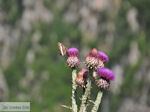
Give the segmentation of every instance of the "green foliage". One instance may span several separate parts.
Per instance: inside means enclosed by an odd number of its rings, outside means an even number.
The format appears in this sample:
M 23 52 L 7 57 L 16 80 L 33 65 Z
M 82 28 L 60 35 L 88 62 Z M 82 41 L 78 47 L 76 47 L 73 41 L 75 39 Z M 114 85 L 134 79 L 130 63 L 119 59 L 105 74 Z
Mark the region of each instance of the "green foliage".
M 63 21 L 63 17 L 64 7 L 68 5 L 69 1 L 68 0 L 66 5 L 60 9 L 57 9 L 54 4 L 55 4 L 55 0 L 44 0 L 44 4 L 45 4 L 47 8 L 54 12 L 54 21 L 50 24 L 41 23 L 41 22 L 37 23 L 33 26 L 33 30 L 29 36 L 21 42 L 16 52 L 15 57 L 12 63 L 9 68 L 4 71 L 8 85 L 10 89 L 10 101 L 18 101 L 19 99 L 16 94 L 22 92 L 23 92 L 27 95 L 31 102 L 31 108 L 32 112 L 42 112 L 43 110 L 47 110 L 51 112 L 55 112 L 54 107 L 58 105 L 58 108 L 62 104 L 70 105 L 69 104 L 71 92 L 71 70 L 65 66 L 65 60 L 60 57 L 57 50 L 57 42 L 62 41 L 68 39 L 70 43 L 73 43 L 73 46 L 76 46 L 80 48 L 83 43 L 81 33 L 78 25 L 74 24 L 70 24 Z M 108 53 L 111 59 L 111 61 L 109 65 L 111 68 L 114 64 L 119 62 L 123 55 L 127 55 L 125 54 L 128 53 L 130 44 L 133 40 L 137 41 L 138 43 L 141 54 L 142 54 L 141 59 L 136 65 L 130 65 L 124 68 L 125 72 L 125 77 L 124 82 L 122 86 L 121 93 L 117 95 L 111 95 L 111 106 L 112 112 L 116 112 L 117 109 L 124 96 L 133 96 L 135 90 L 142 86 L 142 82 L 137 82 L 133 79 L 135 79 L 135 75 L 141 64 L 142 58 L 150 56 L 150 37 L 149 39 L 150 33 L 149 31 L 150 27 L 150 17 L 149 13 L 150 5 L 150 0 L 128 0 L 123 2 L 122 6 L 117 16 L 114 21 L 116 27 L 115 40 L 112 47 L 112 50 Z M 0 6 L 7 15 L 6 22 L 7 22 L 13 25 L 21 17 L 22 11 L 22 3 L 17 0 L 0 0 Z M 127 12 L 131 7 L 136 7 L 138 11 L 138 19 L 140 23 L 141 27 L 141 31 L 134 35 L 130 30 L 128 24 L 126 20 L 126 16 Z M 29 49 L 33 47 L 31 40 L 33 35 L 36 31 L 40 32 L 42 38 L 39 40 L 40 49 L 37 50 L 35 54 L 35 61 L 30 65 L 26 65 L 26 56 Z M 26 75 L 26 71 L 29 66 L 34 72 L 35 78 L 28 88 L 22 88 L 19 84 L 20 79 Z M 36 84 L 36 81 L 40 83 L 40 94 L 41 100 L 38 102 L 37 98 L 30 95 Z M 99 38 L 94 42 L 85 47 L 96 47 L 99 41 L 104 42 L 105 34 L 102 34 L 102 37 Z M 48 72 L 48 80 L 41 81 L 42 73 L 44 71 Z M 106 22 L 106 15 L 102 13 L 102 17 Z
M 0 6 L 1 8 L 4 12 L 7 18 L 5 19 L 7 23 L 14 24 L 21 16 L 23 8 L 22 4 L 22 0 L 1 0 L 0 2 Z

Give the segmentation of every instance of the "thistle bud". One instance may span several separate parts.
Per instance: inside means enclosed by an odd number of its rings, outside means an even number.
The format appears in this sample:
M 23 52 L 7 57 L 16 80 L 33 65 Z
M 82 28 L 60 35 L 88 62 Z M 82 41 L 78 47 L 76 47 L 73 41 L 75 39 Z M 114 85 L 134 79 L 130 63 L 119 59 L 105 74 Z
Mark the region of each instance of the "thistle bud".
M 81 69 L 77 75 L 76 80 L 75 80 L 78 85 L 82 87 L 85 87 L 87 77 L 88 73 L 88 70 L 86 69 Z

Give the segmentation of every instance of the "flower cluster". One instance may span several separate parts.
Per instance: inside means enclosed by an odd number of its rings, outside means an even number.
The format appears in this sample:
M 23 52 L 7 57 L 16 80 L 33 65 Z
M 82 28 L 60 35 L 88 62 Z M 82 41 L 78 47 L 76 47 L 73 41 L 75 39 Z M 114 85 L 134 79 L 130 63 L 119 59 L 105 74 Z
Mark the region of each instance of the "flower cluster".
M 109 57 L 108 56 L 105 52 L 101 51 L 96 50 L 98 49 L 93 48 L 86 57 L 85 59 L 85 63 L 87 68 L 84 68 L 79 71 L 76 78 L 76 83 L 81 87 L 85 87 L 86 83 L 86 81 L 88 74 L 88 69 L 91 70 L 96 71 L 96 74 L 94 75 L 93 76 L 95 80 L 96 84 L 99 88 L 104 90 L 108 89 L 110 85 L 110 81 L 113 80 L 114 80 L 114 76 L 113 72 L 109 69 L 104 67 L 104 64 L 108 62 L 109 61 Z M 74 67 L 78 67 L 80 63 L 78 56 L 79 54 L 79 50 L 76 48 L 70 48 L 67 50 L 67 54 L 68 58 L 67 61 L 67 65 L 72 68 Z
M 86 80 L 88 76 L 88 71 L 91 70 L 96 72 L 93 72 L 93 77 L 95 81 L 97 86 L 101 89 L 105 89 L 104 90 L 108 89 L 110 85 L 110 81 L 113 80 L 114 80 L 114 76 L 113 72 L 109 69 L 104 67 L 104 64 L 108 62 L 109 61 L 109 57 L 108 56 L 105 52 L 101 51 L 99 51 L 95 48 L 93 48 L 88 54 L 85 58 L 85 62 L 86 68 L 81 68 L 81 69 L 77 74 L 76 80 L 75 80 L 78 86 L 79 85 L 81 87 L 85 87 L 86 83 Z M 79 56 L 79 50 L 76 48 L 69 48 L 65 51 L 66 53 L 67 61 L 66 61 L 68 66 L 72 68 L 79 68 L 80 63 Z
M 109 57 L 108 56 L 105 52 L 101 51 L 96 50 L 98 49 L 93 48 L 90 52 L 86 57 L 85 61 L 87 68 L 94 70 L 96 73 L 93 74 L 93 76 L 95 80 L 96 84 L 99 88 L 104 90 L 108 89 L 110 85 L 110 81 L 114 79 L 114 75 L 112 71 L 109 69 L 104 67 L 104 64 L 108 62 L 109 61 Z
M 109 69 L 104 66 L 109 60 L 109 58 L 107 54 L 105 52 L 97 50 L 98 49 L 94 48 L 89 52 L 85 58 L 84 62 L 82 62 L 86 65 L 84 67 L 80 66 L 82 65 L 79 59 L 79 50 L 76 48 L 66 48 L 62 43 L 58 43 L 59 50 L 61 55 L 66 57 L 67 58 L 66 62 L 68 66 L 69 67 L 73 69 L 72 74 L 72 98 L 71 96 L 72 102 L 72 112 L 78 112 L 78 106 L 76 100 L 77 95 L 75 94 L 78 87 L 80 87 L 84 88 L 84 91 L 81 100 L 80 109 L 79 107 L 79 112 L 86 112 L 87 108 L 89 104 L 88 103 L 90 98 L 91 90 L 91 89 L 94 83 L 95 86 L 96 84 L 99 89 L 97 96 L 92 109 L 91 112 L 97 112 L 101 101 L 103 90 L 107 90 L 110 86 L 110 82 L 112 79 L 113 81 L 115 77 L 113 72 Z M 79 72 L 78 71 L 77 73 L 78 69 L 80 69 Z

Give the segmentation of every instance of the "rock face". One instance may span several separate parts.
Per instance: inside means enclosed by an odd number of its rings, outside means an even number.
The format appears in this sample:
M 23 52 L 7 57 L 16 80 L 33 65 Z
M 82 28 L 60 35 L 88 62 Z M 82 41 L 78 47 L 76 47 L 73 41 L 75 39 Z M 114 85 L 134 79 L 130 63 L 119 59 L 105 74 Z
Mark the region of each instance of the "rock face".
M 150 109 L 150 107 L 147 106 L 143 104 L 138 103 L 135 101 L 131 99 L 125 99 L 123 102 L 123 103 L 118 112 L 148 112 Z
M 116 80 L 112 84 L 110 92 L 112 96 L 107 97 L 107 101 L 102 104 L 102 112 L 149 112 L 150 108 L 150 99 L 149 101 L 150 93 L 150 63 L 149 59 L 150 55 L 149 22 L 150 19 L 149 14 L 149 7 L 150 3 L 146 0 L 139 1 L 135 3 L 133 0 L 129 1 L 117 0 L 78 0 L 74 1 L 64 0 L 8 0 L 2 0 L 0 3 L 0 101 L 11 101 L 9 100 L 24 101 L 28 100 L 34 102 L 33 110 L 36 112 L 46 112 L 50 111 L 55 112 L 64 111 L 58 108 L 58 104 L 63 104 L 69 101 L 69 78 L 65 78 L 69 73 L 66 69 L 62 67 L 62 61 L 57 54 L 57 50 L 56 45 L 58 41 L 62 41 L 68 46 L 76 46 L 80 48 L 81 52 L 80 54 L 85 56 L 91 48 L 96 47 L 107 52 L 110 56 L 111 63 L 108 66 L 113 69 L 116 75 Z M 106 107 L 105 103 L 110 105 Z

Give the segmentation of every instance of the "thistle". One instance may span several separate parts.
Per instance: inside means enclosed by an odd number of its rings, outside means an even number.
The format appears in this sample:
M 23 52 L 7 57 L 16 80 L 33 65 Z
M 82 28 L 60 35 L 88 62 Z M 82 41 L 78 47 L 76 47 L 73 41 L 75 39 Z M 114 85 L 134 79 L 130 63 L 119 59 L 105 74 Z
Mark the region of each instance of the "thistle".
M 84 89 L 87 82 L 87 80 L 88 70 L 84 68 L 82 68 L 77 75 L 76 80 L 76 82 L 79 87 L 84 87 Z
M 67 65 L 72 68 L 77 67 L 79 66 L 80 62 L 78 56 L 79 52 L 77 48 L 69 48 L 67 51 L 67 55 L 68 57 L 67 61 Z
M 97 67 L 99 63 L 98 58 L 98 53 L 97 49 L 93 48 L 90 52 L 86 57 L 85 61 L 87 68 L 92 69 L 96 68 Z
M 91 99 L 90 94 L 92 93 L 91 89 L 94 84 L 97 85 L 97 86 L 99 90 L 97 94 L 96 100 L 92 102 L 94 102 L 93 108 L 92 108 L 91 112 L 97 112 L 100 104 L 103 93 L 103 91 L 108 90 L 110 86 L 111 81 L 114 80 L 115 77 L 113 72 L 109 69 L 105 67 L 103 65 L 109 61 L 109 57 L 108 56 L 105 52 L 101 51 L 99 51 L 95 48 L 92 49 L 88 54 L 85 59 L 85 62 L 86 68 L 81 67 L 80 63 L 79 54 L 79 50 L 76 48 L 69 48 L 65 47 L 62 43 L 58 43 L 59 50 L 61 55 L 65 57 L 66 57 L 66 62 L 68 66 L 68 67 L 72 68 L 72 98 L 71 96 L 72 102 L 72 106 L 68 108 L 72 110 L 72 112 L 87 112 L 87 108 L 90 104 Z M 77 87 L 85 89 L 81 99 L 81 103 L 79 106 L 75 100 L 80 98 L 77 98 L 76 91 L 79 88 Z M 92 83 L 92 80 L 96 81 L 94 82 L 96 83 Z M 79 69 L 80 69 L 80 71 L 76 71 Z M 66 107 L 68 106 L 64 106 L 62 107 Z M 93 72 L 92 73 L 92 74 L 89 73 Z

